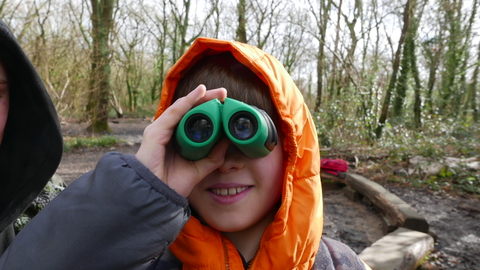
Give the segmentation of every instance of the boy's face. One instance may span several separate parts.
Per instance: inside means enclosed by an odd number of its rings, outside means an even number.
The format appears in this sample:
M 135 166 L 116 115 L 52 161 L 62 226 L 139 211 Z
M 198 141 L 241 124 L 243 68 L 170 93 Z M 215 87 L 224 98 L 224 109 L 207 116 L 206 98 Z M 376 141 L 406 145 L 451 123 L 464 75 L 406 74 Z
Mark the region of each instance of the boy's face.
M 9 107 L 9 98 L 8 83 L 6 74 L 5 69 L 2 63 L 0 61 L 0 144 L 1 144 L 3 137 L 5 126 L 7 120 Z
M 189 197 L 190 204 L 206 223 L 217 230 L 224 232 L 237 232 L 259 226 L 253 226 L 260 223 L 269 224 L 273 219 L 277 203 L 281 195 L 284 172 L 283 167 L 283 154 L 282 145 L 280 142 L 268 156 L 258 159 L 251 159 L 242 154 L 232 143 L 228 148 L 223 165 L 209 175 L 194 187 Z

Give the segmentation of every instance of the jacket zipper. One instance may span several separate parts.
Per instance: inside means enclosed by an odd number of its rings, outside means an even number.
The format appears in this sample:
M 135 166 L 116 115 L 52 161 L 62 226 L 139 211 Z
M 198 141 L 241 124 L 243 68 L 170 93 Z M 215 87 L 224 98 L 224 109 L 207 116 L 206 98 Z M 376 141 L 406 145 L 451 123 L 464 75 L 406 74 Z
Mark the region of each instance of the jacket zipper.
M 224 250 L 225 266 L 226 270 L 230 270 L 230 265 L 228 252 L 225 241 L 224 236 L 221 237 L 222 243 L 222 245 Z M 252 269 L 253 262 L 257 255 L 259 250 L 259 248 L 258 248 L 253 258 L 248 262 L 246 270 L 248 270 Z
M 252 269 L 252 266 L 255 259 L 259 251 L 259 248 L 257 248 L 257 250 L 252 259 L 248 262 L 247 269 L 247 270 Z
M 226 270 L 230 270 L 230 266 L 228 252 L 225 241 L 223 236 L 221 236 L 222 244 L 224 251 L 225 264 Z

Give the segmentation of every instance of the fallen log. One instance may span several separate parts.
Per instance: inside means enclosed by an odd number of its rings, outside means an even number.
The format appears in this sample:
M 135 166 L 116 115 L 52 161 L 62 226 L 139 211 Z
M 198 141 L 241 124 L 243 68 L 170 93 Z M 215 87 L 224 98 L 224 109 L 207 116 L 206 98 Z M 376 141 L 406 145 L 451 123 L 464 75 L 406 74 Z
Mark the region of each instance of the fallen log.
M 429 231 L 429 225 L 425 219 L 416 212 L 414 208 L 413 208 L 397 196 L 393 194 L 377 183 L 367 179 L 359 175 L 350 173 L 346 173 L 345 179 L 325 172 L 321 172 L 322 179 L 331 181 L 335 183 L 343 183 L 357 191 L 380 210 L 387 220 L 386 219 L 391 231 L 393 228 L 404 227 L 413 230 L 428 233 Z

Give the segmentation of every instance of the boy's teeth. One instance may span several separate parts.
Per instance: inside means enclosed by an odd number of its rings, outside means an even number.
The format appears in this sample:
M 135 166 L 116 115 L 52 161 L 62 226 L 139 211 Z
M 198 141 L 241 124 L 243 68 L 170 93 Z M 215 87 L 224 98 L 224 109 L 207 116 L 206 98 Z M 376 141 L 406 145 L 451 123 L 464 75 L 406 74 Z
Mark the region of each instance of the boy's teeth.
M 224 196 L 233 195 L 237 194 L 247 189 L 249 187 L 239 187 L 235 188 L 224 188 L 212 189 L 212 192 L 218 195 Z

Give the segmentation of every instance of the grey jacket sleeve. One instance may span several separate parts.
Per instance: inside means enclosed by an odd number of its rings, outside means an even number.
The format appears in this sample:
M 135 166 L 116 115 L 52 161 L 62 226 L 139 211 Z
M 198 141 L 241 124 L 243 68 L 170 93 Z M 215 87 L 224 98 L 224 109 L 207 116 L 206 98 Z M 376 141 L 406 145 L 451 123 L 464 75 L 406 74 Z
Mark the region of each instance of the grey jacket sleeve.
M 31 269 L 44 270 L 61 269 L 146 269 L 176 238 L 190 216 L 188 201 L 161 181 L 132 155 L 124 155 L 112 152 L 105 155 L 98 163 L 96 169 L 82 176 L 64 190 L 23 229 L 0 259 L 0 270 Z

